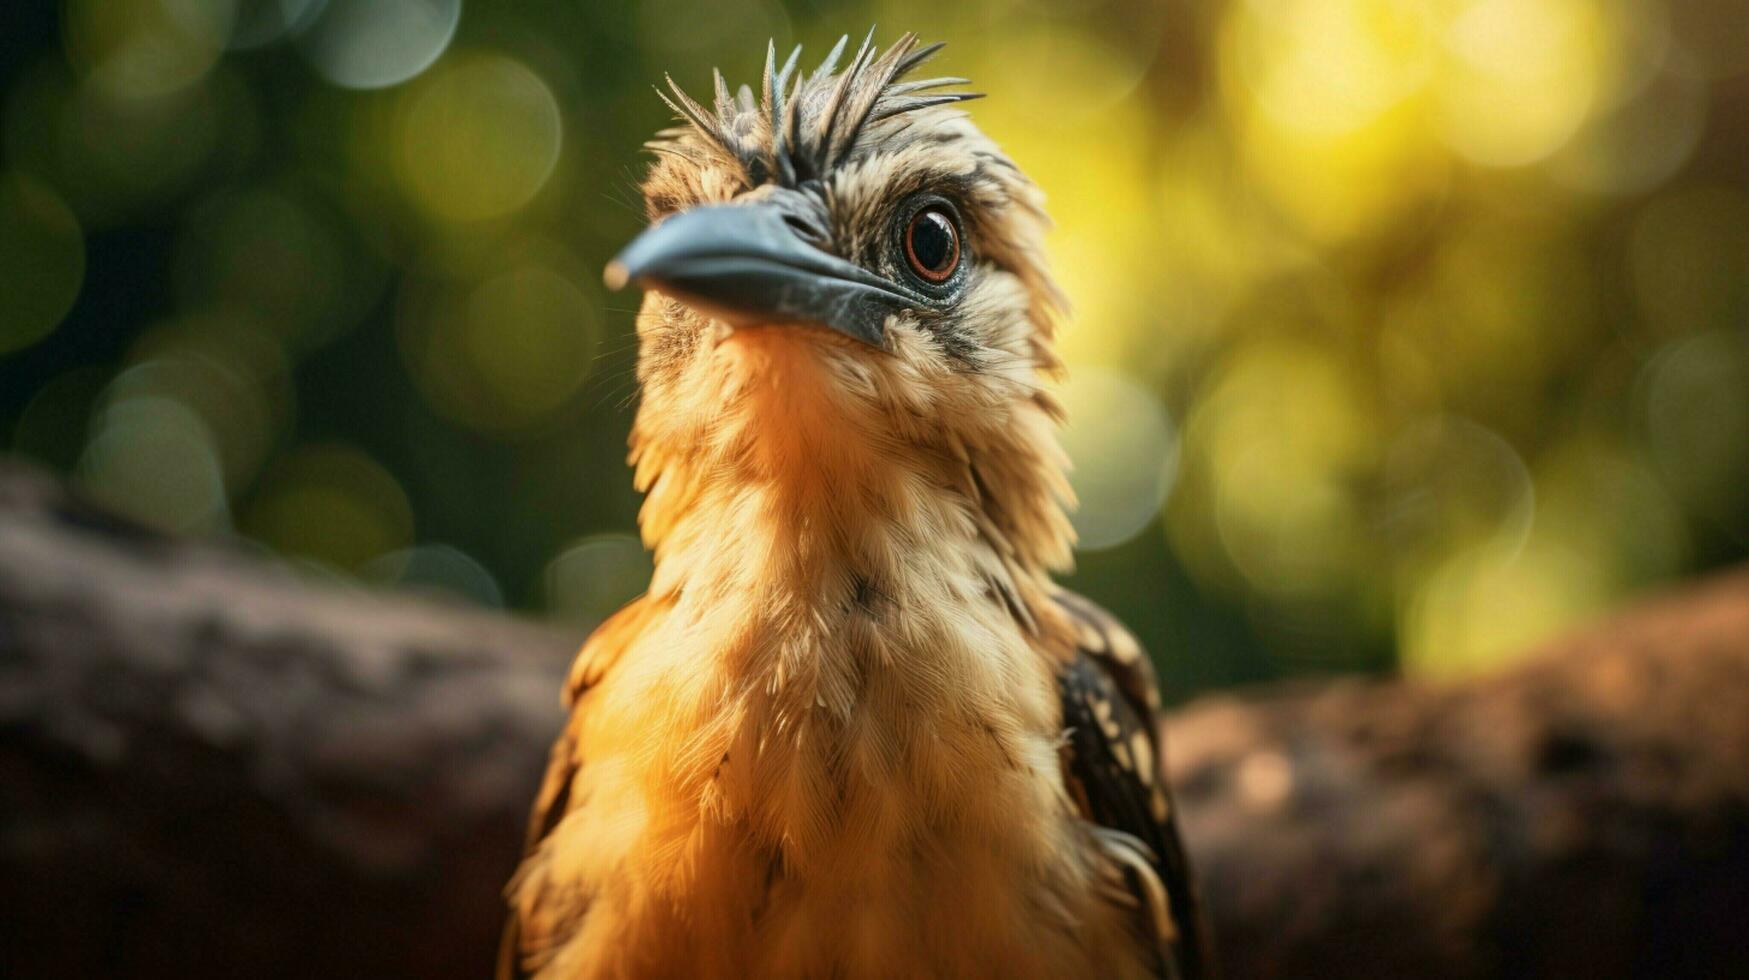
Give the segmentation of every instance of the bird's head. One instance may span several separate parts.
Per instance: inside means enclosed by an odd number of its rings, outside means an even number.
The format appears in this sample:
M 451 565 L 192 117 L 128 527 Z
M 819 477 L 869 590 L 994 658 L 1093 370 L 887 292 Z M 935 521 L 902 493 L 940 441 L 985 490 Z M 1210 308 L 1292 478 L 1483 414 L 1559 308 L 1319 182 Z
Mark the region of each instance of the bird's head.
M 841 71 L 842 40 L 818 69 L 797 75 L 795 53 L 780 67 L 769 49 L 760 96 L 745 86 L 733 93 L 718 73 L 712 107 L 703 106 L 671 82 L 667 100 L 682 122 L 647 145 L 657 156 L 643 187 L 650 224 L 606 269 L 609 286 L 641 285 L 647 292 L 639 320 L 641 404 L 633 438 L 641 485 L 650 490 L 644 530 L 658 547 L 669 508 L 684 506 L 704 484 L 749 479 L 813 488 L 826 496 L 880 496 L 873 484 L 896 481 L 966 495 L 977 519 L 1023 564 L 1040 570 L 1067 562 L 1070 531 L 1061 511 L 1068 494 L 1055 437 L 1058 409 L 1045 386 L 1058 369 L 1051 338 L 1062 303 L 1044 268 L 1042 244 L 1046 223 L 1039 191 L 954 104 L 974 97 L 959 78 L 910 79 L 911 73 L 938 50 L 907 35 L 881 54 L 867 40 Z

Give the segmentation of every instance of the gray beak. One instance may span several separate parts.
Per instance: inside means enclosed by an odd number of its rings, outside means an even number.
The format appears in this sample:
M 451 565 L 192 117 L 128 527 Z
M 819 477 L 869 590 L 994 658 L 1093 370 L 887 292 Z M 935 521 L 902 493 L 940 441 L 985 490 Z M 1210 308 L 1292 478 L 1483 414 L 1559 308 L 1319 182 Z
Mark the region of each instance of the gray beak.
M 925 297 L 818 248 L 803 239 L 772 202 L 701 206 L 674 215 L 641 233 L 607 267 L 604 278 L 611 289 L 632 283 L 660 292 L 735 327 L 783 323 L 819 324 L 875 347 L 884 347 L 884 321 L 890 313 L 927 306 Z

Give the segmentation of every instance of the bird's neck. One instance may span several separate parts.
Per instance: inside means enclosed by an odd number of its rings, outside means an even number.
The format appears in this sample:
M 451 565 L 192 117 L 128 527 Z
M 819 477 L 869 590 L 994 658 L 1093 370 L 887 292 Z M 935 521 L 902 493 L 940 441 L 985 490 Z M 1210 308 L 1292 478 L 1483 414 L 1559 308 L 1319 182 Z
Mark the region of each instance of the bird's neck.
M 886 406 L 822 367 L 820 348 L 801 337 L 766 328 L 735 334 L 718 348 L 715 371 L 681 397 L 694 405 L 644 407 L 635 444 L 639 486 L 648 494 L 639 520 L 657 559 L 651 595 L 689 593 L 695 600 L 754 609 L 784 609 L 830 620 L 834 611 L 877 606 L 912 594 L 935 607 L 983 602 L 994 594 L 1024 621 L 1050 570 L 1067 566 L 1072 536 L 1060 502 L 1068 496 L 1051 403 L 1042 396 L 1020 400 L 1006 412 L 969 412 L 977 418 L 932 418 Z M 653 422 L 663 416 L 707 415 L 710 422 L 671 430 Z M 698 413 L 699 398 L 715 409 Z
M 648 602 L 662 611 L 641 649 L 648 686 L 633 700 L 661 705 L 666 749 L 651 756 L 653 783 L 674 788 L 672 818 L 680 829 L 704 813 L 712 824 L 746 826 L 755 840 L 780 843 L 786 863 L 829 861 L 844 826 L 881 819 L 892 800 L 934 800 L 989 835 L 1043 790 L 1026 773 L 1049 773 L 1057 742 L 1055 690 L 1034 633 L 1050 605 L 1043 555 L 1061 543 L 1046 472 L 1038 451 L 987 447 L 988 463 L 935 426 L 907 426 L 858 407 L 769 334 L 770 349 L 749 348 L 737 360 L 759 373 L 710 393 L 722 407 L 704 432 L 660 428 L 675 406 L 652 405 L 637 451 L 641 483 L 649 491 L 640 521 L 657 557 Z M 1021 439 L 1049 434 L 1048 419 L 1003 427 Z M 988 785 L 967 785 L 966 772 L 988 773 Z M 916 835 L 917 827 L 890 827 L 892 834 Z
M 767 478 L 712 482 L 675 521 L 664 543 L 650 597 L 668 606 L 666 630 L 685 638 L 690 662 L 669 676 L 687 678 L 680 688 L 663 694 L 693 726 L 659 782 L 682 788 L 679 813 L 703 813 L 750 828 L 753 838 L 779 846 L 787 867 L 828 866 L 842 858 L 844 827 L 877 820 L 883 801 L 933 799 L 980 828 L 997 815 L 979 799 L 1016 800 L 1034 789 L 1014 775 L 1020 759 L 1045 772 L 1055 745 L 1052 689 L 1027 628 L 991 577 L 1009 575 L 964 505 L 928 478 L 926 457 L 839 473 L 835 484 Z M 1043 592 L 1007 581 L 1003 589 L 1030 598 Z M 966 783 L 966 771 L 991 774 L 988 785 Z M 897 838 L 875 842 L 881 854 L 899 848 Z M 917 827 L 890 831 L 912 840 Z
M 944 487 L 940 462 L 920 447 L 905 453 L 873 452 L 845 445 L 844 434 L 801 420 L 783 430 L 780 444 L 771 436 L 708 464 L 711 473 L 671 474 L 688 487 L 674 514 L 646 512 L 646 521 L 662 525 L 651 595 L 672 596 L 698 616 L 745 620 L 780 634 L 853 620 L 878 623 L 900 610 L 949 612 L 970 603 L 983 603 L 988 590 L 979 567 L 998 560 L 980 534 L 971 502 Z

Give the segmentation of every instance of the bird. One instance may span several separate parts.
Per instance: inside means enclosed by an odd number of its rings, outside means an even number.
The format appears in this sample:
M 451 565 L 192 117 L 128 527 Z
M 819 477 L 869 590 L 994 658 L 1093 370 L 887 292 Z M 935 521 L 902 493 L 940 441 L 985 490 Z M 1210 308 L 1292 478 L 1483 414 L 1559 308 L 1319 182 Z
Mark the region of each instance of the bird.
M 1046 265 L 1043 193 L 970 119 L 963 77 L 910 78 L 943 47 L 906 34 L 881 52 L 871 31 L 841 69 L 847 37 L 811 72 L 767 46 L 759 95 L 714 71 L 710 106 L 669 79 L 660 93 L 676 120 L 646 145 L 653 158 L 641 188 L 649 223 L 605 269 L 608 287 L 644 289 L 637 320 L 639 401 L 629 440 L 642 539 L 654 556 L 648 591 L 601 624 L 577 655 L 563 690 L 569 713 L 533 808 L 524 858 L 506 889 L 509 911 L 497 969 L 501 978 L 692 977 L 1208 977 L 1209 941 L 1161 762 L 1160 698 L 1148 656 L 1115 617 L 1054 582 L 1074 553 L 1054 339 L 1067 306 Z

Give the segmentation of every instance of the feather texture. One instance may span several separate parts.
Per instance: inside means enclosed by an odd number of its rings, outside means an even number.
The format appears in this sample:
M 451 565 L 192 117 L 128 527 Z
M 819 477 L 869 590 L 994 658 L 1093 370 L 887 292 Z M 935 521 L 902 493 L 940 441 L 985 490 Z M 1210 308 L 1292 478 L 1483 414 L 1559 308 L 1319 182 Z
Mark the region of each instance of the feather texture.
M 1065 776 L 1084 817 L 1102 829 L 1102 843 L 1123 867 L 1126 888 L 1137 901 L 1137 927 L 1162 947 L 1161 973 L 1172 978 L 1203 976 L 1209 959 L 1199 897 L 1177 827 L 1159 746 L 1159 697 L 1151 665 L 1137 642 L 1119 622 L 1089 601 L 1065 590 L 1054 596 L 1073 624 L 1076 648 L 1057 675 L 1063 707 Z

